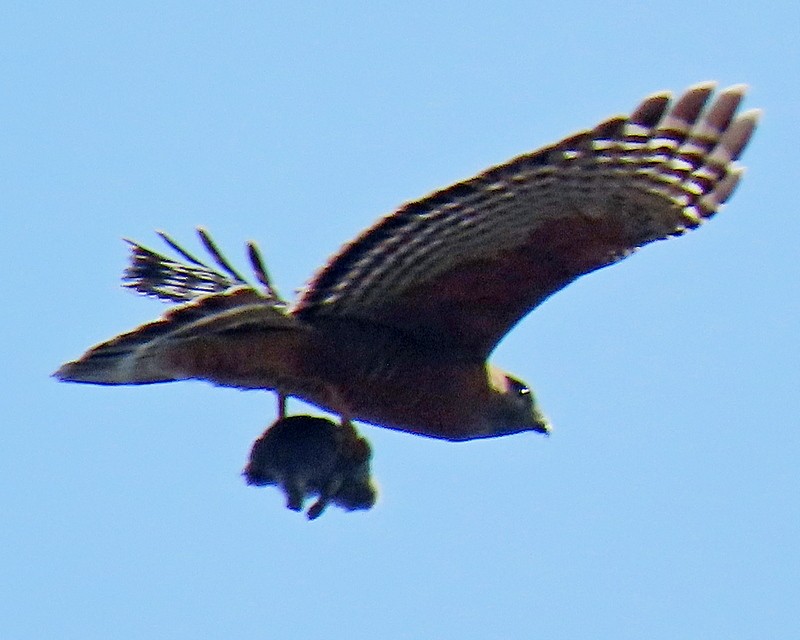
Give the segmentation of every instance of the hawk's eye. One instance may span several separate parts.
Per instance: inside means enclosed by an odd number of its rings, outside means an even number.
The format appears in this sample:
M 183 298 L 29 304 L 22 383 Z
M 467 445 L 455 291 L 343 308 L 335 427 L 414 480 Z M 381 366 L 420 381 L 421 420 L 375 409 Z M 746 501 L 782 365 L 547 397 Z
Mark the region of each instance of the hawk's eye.
M 532 396 L 530 388 L 520 381 L 507 375 L 508 384 L 510 393 L 515 393 L 520 400 L 528 404 L 532 404 Z

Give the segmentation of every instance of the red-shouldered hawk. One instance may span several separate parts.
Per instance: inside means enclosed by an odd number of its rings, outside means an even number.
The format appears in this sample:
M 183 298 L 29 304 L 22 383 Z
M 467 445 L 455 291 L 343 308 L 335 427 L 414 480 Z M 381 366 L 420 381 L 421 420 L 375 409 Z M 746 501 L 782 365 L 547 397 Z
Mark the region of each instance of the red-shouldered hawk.
M 250 260 L 260 287 L 248 283 L 224 257 L 204 230 L 199 235 L 218 268 L 208 267 L 164 234 L 160 235 L 182 258 L 177 262 L 132 242 L 132 264 L 125 273 L 126 285 L 142 293 L 181 303 L 157 320 L 94 347 L 77 360 L 63 365 L 54 375 L 61 380 L 98 384 L 140 384 L 200 378 L 222 386 L 277 391 L 283 419 L 285 398 L 293 395 L 341 417 L 343 425 L 352 419 L 436 438 L 463 440 L 499 436 L 530 430 L 548 433 L 549 426 L 528 386 L 486 361 L 495 346 L 521 318 L 575 278 L 618 261 L 649 242 L 681 234 L 711 217 L 732 193 L 743 171 L 735 163 L 758 124 L 758 110 L 736 114 L 746 87 L 734 86 L 715 94 L 712 82 L 693 86 L 673 103 L 668 92 L 647 97 L 629 116 L 615 118 L 400 207 L 343 247 L 312 279 L 291 306 L 282 301 L 271 284 L 257 247 L 248 244 Z M 317 479 L 299 493 L 333 494 Z

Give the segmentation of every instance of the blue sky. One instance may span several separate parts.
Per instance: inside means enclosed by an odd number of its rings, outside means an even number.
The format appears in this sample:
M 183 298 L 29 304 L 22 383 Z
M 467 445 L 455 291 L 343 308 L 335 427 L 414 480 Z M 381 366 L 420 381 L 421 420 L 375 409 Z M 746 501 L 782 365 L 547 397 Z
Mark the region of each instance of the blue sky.
M 7 286 L 2 316 L 0 434 L 1 567 L 0 634 L 5 638 L 460 638 L 792 638 L 800 636 L 800 418 L 800 318 L 796 149 L 800 131 L 800 11 L 795 4 L 677 3 L 402 3 L 207 3 L 7 2 L 0 11 L 0 184 L 0 243 Z M 295 290 L 343 242 L 396 205 L 633 107 L 651 91 L 683 88 L 708 79 L 752 85 L 746 106 L 765 108 L 764 120 L 743 160 L 750 169 L 727 210 L 688 237 L 649 247 L 625 262 L 582 279 L 547 302 L 508 336 L 492 359 L 531 383 L 556 429 L 549 440 L 532 434 L 461 444 L 445 443 L 366 426 L 383 498 L 371 513 L 329 512 L 313 524 L 283 509 L 278 492 L 247 487 L 238 476 L 252 441 L 275 416 L 272 397 L 191 383 L 135 388 L 102 388 L 55 383 L 48 374 L 86 347 L 156 317 L 165 307 L 119 289 L 127 236 L 155 245 L 154 229 L 165 229 L 191 245 L 194 225 L 205 224 L 233 258 L 247 238 L 259 241 L 282 292 Z

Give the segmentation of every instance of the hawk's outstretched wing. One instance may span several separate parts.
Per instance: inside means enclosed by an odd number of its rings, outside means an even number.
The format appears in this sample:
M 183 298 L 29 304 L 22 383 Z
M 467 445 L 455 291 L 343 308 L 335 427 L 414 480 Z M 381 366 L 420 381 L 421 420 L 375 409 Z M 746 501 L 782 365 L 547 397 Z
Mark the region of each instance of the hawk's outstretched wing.
M 650 96 L 628 117 L 616 117 L 545 148 L 514 159 L 401 208 L 382 219 L 347 245 L 314 277 L 291 312 L 303 318 L 334 316 L 361 320 L 440 340 L 484 358 L 521 317 L 579 276 L 618 261 L 649 242 L 686 232 L 714 214 L 731 195 L 743 170 L 734 164 L 755 129 L 759 113 L 755 110 L 735 115 L 746 88 L 737 85 L 720 92 L 706 108 L 715 86 L 707 82 L 691 88 L 673 104 L 666 93 Z
M 202 244 L 219 268 L 214 269 L 191 254 L 164 232 L 157 233 L 165 243 L 183 258 L 184 262 L 177 261 L 151 250 L 136 242 L 128 240 L 132 252 L 129 266 L 123 274 L 123 285 L 143 294 L 174 302 L 187 302 L 209 294 L 222 293 L 234 288 L 246 288 L 260 297 L 262 302 L 282 307 L 286 305 L 272 284 L 259 249 L 253 241 L 247 244 L 248 257 L 256 279 L 261 286 L 261 291 L 239 274 L 222 253 L 206 230 L 201 227 L 196 230 Z

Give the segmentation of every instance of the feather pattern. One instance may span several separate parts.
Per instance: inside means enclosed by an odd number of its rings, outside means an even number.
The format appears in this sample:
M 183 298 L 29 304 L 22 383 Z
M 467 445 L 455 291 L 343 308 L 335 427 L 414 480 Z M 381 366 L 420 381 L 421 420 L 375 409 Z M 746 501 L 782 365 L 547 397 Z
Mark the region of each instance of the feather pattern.
M 198 259 L 164 232 L 158 232 L 159 237 L 185 261 L 180 262 L 153 251 L 134 241 L 126 240 L 131 248 L 130 264 L 123 274 L 123 286 L 143 294 L 174 302 L 186 302 L 211 293 L 221 293 L 236 287 L 244 287 L 261 297 L 261 302 L 282 307 L 286 305 L 271 282 L 260 251 L 254 241 L 247 244 L 248 258 L 256 279 L 261 286 L 261 290 L 249 282 L 234 269 L 206 230 L 199 226 L 197 233 L 204 247 L 219 269 L 214 268 Z
M 646 98 L 628 117 L 616 117 L 543 149 L 519 157 L 398 209 L 378 222 L 340 250 L 309 282 L 291 312 L 300 316 L 332 315 L 368 319 L 404 330 L 452 336 L 455 328 L 463 344 L 485 355 L 520 317 L 578 276 L 619 260 L 649 242 L 684 233 L 714 215 L 733 191 L 743 171 L 733 161 L 738 158 L 756 126 L 759 111 L 735 114 L 746 88 L 740 84 L 720 92 L 706 108 L 715 88 L 712 82 L 693 86 L 673 104 L 666 92 Z M 510 296 L 517 302 L 499 314 L 494 327 L 487 318 L 474 325 L 465 317 L 486 301 L 486 307 L 498 304 Z M 425 295 L 437 297 L 441 304 L 432 301 L 425 310 L 419 306 Z M 515 282 L 514 291 L 503 282 Z

